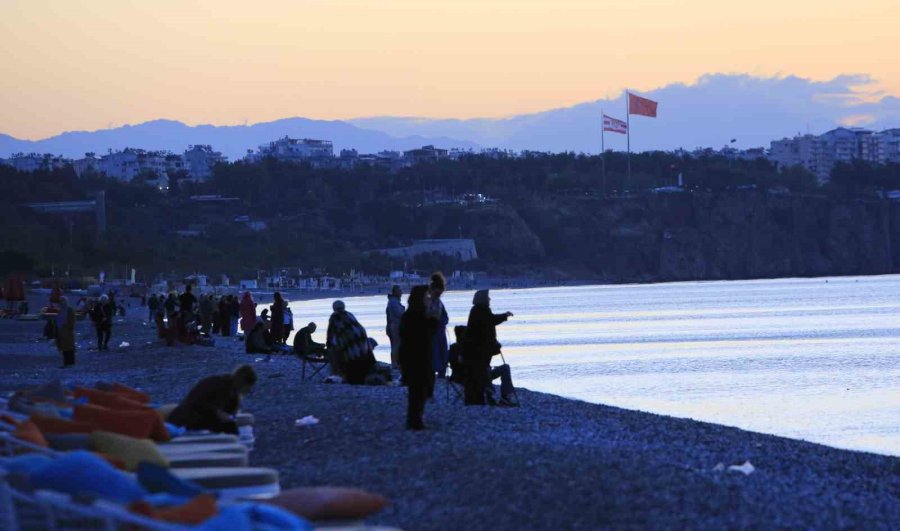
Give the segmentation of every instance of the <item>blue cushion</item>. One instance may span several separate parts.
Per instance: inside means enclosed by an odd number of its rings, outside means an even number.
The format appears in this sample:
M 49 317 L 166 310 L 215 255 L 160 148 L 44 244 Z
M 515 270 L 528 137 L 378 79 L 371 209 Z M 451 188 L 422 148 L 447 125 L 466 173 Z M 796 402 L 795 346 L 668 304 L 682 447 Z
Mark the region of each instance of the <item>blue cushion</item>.
M 184 435 L 187 431 L 187 429 L 183 427 L 177 426 L 168 422 L 164 422 L 165 425 L 171 437 L 176 437 Z
M 199 528 L 202 531 L 237 531 L 266 530 L 281 530 L 304 531 L 313 529 L 309 522 L 283 509 L 262 503 L 258 504 L 244 503 L 239 503 L 220 508 L 219 514 L 203 523 Z
M 0 459 L 0 467 L 12 472 L 30 475 L 35 470 L 48 464 L 53 458 L 42 454 L 28 454 L 12 458 Z
M 194 483 L 190 481 L 176 477 L 166 468 L 154 463 L 143 461 L 138 464 L 137 471 L 137 481 L 148 491 L 152 493 L 165 493 L 178 496 L 183 496 L 191 498 L 195 496 L 206 492 L 206 490 Z
M 50 461 L 30 474 L 31 484 L 37 489 L 48 489 L 72 495 L 86 494 L 113 501 L 124 503 L 130 503 L 144 497 L 147 493 L 135 479 L 116 469 L 105 460 L 91 453 L 84 451 L 75 451 Z

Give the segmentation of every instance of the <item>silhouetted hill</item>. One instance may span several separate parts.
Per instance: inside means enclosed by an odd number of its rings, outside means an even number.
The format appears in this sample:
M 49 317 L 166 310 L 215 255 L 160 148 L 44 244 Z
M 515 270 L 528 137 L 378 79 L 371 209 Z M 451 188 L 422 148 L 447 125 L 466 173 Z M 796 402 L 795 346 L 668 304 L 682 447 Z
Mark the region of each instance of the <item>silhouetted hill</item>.
M 289 118 L 270 122 L 249 125 L 225 126 L 202 125 L 190 126 L 174 120 L 156 120 L 139 124 L 95 131 L 74 131 L 37 141 L 22 140 L 6 135 L 0 135 L 0 157 L 19 152 L 52 153 L 74 158 L 82 157 L 87 152 L 106 153 L 108 149 L 117 150 L 130 147 L 180 152 L 192 144 L 210 144 L 233 160 L 245 156 L 247 149 L 256 149 L 259 145 L 286 135 L 293 137 L 333 140 L 336 154 L 343 148 L 354 148 L 363 153 L 371 153 L 383 150 L 405 150 L 432 143 L 444 147 L 477 148 L 475 143 L 442 137 L 430 138 L 413 134 L 398 138 L 382 132 L 365 129 L 342 121 L 313 120 L 304 118 Z

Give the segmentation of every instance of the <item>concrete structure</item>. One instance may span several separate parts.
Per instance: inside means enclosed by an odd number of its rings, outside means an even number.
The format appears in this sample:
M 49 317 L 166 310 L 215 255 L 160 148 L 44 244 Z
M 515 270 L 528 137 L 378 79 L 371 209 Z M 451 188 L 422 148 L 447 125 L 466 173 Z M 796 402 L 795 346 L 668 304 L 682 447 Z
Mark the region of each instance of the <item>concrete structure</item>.
M 220 152 L 214 151 L 210 145 L 191 145 L 183 154 L 184 166 L 189 173 L 191 181 L 207 181 L 212 175 L 212 169 L 218 164 L 223 164 L 227 163 L 227 158 Z
M 448 150 L 436 148 L 432 145 L 428 145 L 421 148 L 405 151 L 404 156 L 405 161 L 409 164 L 414 164 L 432 162 L 448 158 Z
M 856 159 L 877 163 L 884 163 L 890 161 L 888 153 L 898 144 L 894 141 L 895 136 L 891 129 L 877 134 L 865 129 L 840 127 L 818 136 L 808 134 L 771 142 L 769 159 L 780 168 L 802 166 L 815 175 L 821 183 L 829 180 L 831 170 L 837 162 L 850 162 Z
M 293 139 L 286 136 L 268 144 L 260 146 L 257 152 L 248 152 L 247 160 L 253 162 L 259 161 L 269 157 L 288 162 L 301 162 L 320 163 L 334 159 L 332 142 L 327 140 L 303 139 Z
M 470 239 L 428 239 L 415 241 L 412 245 L 404 247 L 384 249 L 377 251 L 388 256 L 409 259 L 422 255 L 435 253 L 455 258 L 463 262 L 473 260 L 478 258 L 474 240 Z

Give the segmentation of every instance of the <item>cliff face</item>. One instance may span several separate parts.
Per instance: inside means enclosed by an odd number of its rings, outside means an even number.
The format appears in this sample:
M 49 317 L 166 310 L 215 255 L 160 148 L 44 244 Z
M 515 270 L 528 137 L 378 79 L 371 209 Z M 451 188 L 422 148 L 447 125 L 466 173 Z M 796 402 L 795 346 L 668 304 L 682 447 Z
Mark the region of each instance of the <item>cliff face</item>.
M 582 264 L 608 281 L 726 279 L 772 277 L 891 273 L 900 262 L 900 251 L 892 241 L 900 236 L 900 205 L 884 201 L 838 201 L 822 197 L 804 197 L 747 192 L 728 194 L 669 194 L 621 200 L 562 200 L 521 207 L 520 211 L 528 226 L 544 245 L 548 261 L 563 260 Z

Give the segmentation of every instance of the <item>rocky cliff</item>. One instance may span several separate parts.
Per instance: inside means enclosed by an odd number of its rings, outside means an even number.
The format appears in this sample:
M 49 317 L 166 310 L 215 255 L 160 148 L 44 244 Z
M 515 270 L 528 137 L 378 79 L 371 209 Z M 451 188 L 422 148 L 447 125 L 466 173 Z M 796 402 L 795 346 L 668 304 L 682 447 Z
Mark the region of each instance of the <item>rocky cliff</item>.
M 823 197 L 777 195 L 755 192 L 726 194 L 665 194 L 636 198 L 611 200 L 577 199 L 547 200 L 521 205 L 517 209 L 524 221 L 523 234 L 508 234 L 501 237 L 506 247 L 517 247 L 520 238 L 525 246 L 535 238 L 542 244 L 545 264 L 563 262 L 586 268 L 606 281 L 635 281 L 721 279 L 891 273 L 900 262 L 900 250 L 893 243 L 900 235 L 900 204 L 877 200 L 854 200 L 840 201 Z M 476 238 L 479 249 L 492 247 L 492 241 Z

